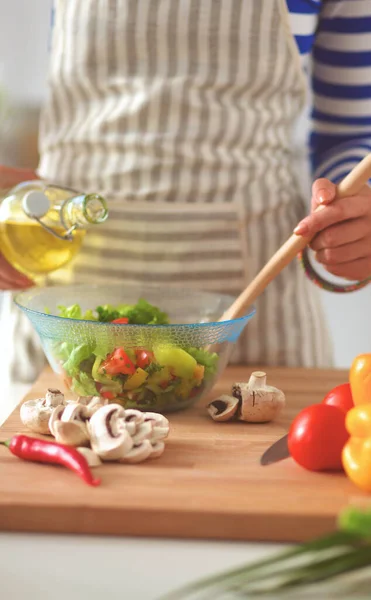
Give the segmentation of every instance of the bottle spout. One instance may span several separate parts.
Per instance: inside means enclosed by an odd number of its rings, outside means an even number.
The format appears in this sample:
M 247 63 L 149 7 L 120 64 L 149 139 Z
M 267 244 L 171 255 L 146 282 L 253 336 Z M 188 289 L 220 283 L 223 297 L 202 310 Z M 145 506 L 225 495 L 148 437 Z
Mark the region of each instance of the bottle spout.
M 89 224 L 98 224 L 103 223 L 107 219 L 108 215 L 108 210 L 106 202 L 103 197 L 97 194 L 87 194 L 84 201 L 83 206 L 83 213 L 86 220 Z

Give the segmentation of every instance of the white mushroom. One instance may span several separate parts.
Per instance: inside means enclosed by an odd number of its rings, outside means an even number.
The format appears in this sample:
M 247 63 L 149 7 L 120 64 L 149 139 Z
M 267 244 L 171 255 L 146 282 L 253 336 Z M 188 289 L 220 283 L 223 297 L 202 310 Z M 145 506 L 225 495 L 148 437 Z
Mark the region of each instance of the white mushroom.
M 34 432 L 46 435 L 50 434 L 49 424 L 49 420 L 53 411 L 55 406 L 64 406 L 65 402 L 64 395 L 58 390 L 48 389 L 45 398 L 41 398 L 27 401 L 22 404 L 20 411 L 20 417 L 23 424 L 29 429 Z
M 121 462 L 132 464 L 142 462 L 152 455 L 152 446 L 149 440 L 147 439 L 136 445 L 135 444 L 132 448 L 120 461 Z
M 153 426 L 152 433 L 150 438 L 152 443 L 158 440 L 166 439 L 169 433 L 170 425 L 168 419 L 164 416 L 162 414 L 150 412 L 146 412 L 144 415 L 144 423 L 152 422 Z
M 61 420 L 65 422 L 73 421 L 77 421 L 81 423 L 85 423 L 88 419 L 88 411 L 86 406 L 77 402 L 69 402 L 62 413 Z
M 89 417 L 89 418 L 100 408 L 107 405 L 108 403 L 108 399 L 105 399 L 99 396 L 93 396 L 90 401 L 87 405 L 87 413 Z
M 88 428 L 90 433 L 91 445 L 92 449 L 103 460 L 118 460 L 124 458 L 130 451 L 134 444 L 132 439 L 124 424 L 124 420 L 125 412 L 122 406 L 118 404 L 110 404 L 97 410 L 92 416 L 89 422 Z
M 126 428 L 130 435 L 134 435 L 139 427 L 144 421 L 144 415 L 141 411 L 134 409 L 127 409 L 123 418 L 125 423 Z
M 83 455 L 86 459 L 88 463 L 89 467 L 96 467 L 102 465 L 102 462 L 98 455 L 91 449 L 86 447 L 77 447 L 78 452 Z
M 80 396 L 78 399 L 78 403 L 86 407 L 86 415 L 90 418 L 94 412 L 96 412 L 99 408 L 108 404 L 108 400 L 100 396 Z
M 237 414 L 238 409 L 240 401 L 236 398 L 232 396 L 226 395 L 222 395 L 214 400 L 207 406 L 208 412 L 214 421 L 225 422 L 233 419 Z
M 150 458 L 157 458 L 162 455 L 165 449 L 165 444 L 163 441 L 159 440 L 154 443 L 152 443 L 152 449 L 151 453 Z
M 46 406 L 54 407 L 65 404 L 65 398 L 63 393 L 58 389 L 48 388 L 46 393 L 45 396 L 45 402 Z
M 89 438 L 85 424 L 81 422 L 77 421 L 68 421 L 58 420 L 54 423 L 53 428 L 55 440 L 59 443 L 71 446 L 79 446 L 88 445 L 89 441 Z
M 48 425 L 51 412 L 50 408 L 45 406 L 45 399 L 41 398 L 42 399 L 30 400 L 22 404 L 20 411 L 20 417 L 23 424 L 31 431 L 42 434 L 50 434 L 49 425 Z
M 88 414 L 87 407 L 77 402 L 69 402 L 66 407 L 56 407 L 53 412 L 49 422 L 49 427 L 57 442 L 60 443 L 75 446 L 83 446 L 88 444 L 89 440 L 89 434 L 86 422 L 88 418 Z
M 232 392 L 233 396 L 240 402 L 240 412 L 239 419 L 243 421 L 259 423 L 268 422 L 274 419 L 281 411 L 285 404 L 285 394 L 280 390 L 266 384 L 266 372 L 257 371 L 253 372 L 248 383 L 234 383 Z
M 54 408 L 51 414 L 49 421 L 49 427 L 50 433 L 54 436 L 55 436 L 54 425 L 57 421 L 60 421 L 63 413 L 65 409 L 65 405 L 61 405 Z
M 153 421 L 149 421 L 141 424 L 139 426 L 136 431 L 136 433 L 132 436 L 133 444 L 135 445 L 139 444 L 145 440 L 151 440 L 152 435 L 153 431 Z
M 78 396 L 77 402 L 82 405 L 87 406 L 90 402 L 95 396 Z

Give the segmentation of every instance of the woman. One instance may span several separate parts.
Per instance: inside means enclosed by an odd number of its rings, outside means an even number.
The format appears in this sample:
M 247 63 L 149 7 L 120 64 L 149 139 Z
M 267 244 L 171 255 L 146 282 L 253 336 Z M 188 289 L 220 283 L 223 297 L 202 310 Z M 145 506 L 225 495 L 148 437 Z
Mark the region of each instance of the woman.
M 371 193 L 368 186 L 357 196 L 332 203 L 336 184 L 371 148 L 371 88 L 368 84 L 371 67 L 371 10 L 369 0 L 265 0 L 261 2 L 242 0 L 88 0 L 78 3 L 56 1 L 51 57 L 50 94 L 43 113 L 40 132 L 41 158 L 37 176 L 82 190 L 99 191 L 110 200 L 110 220 L 96 232 L 91 232 L 72 268 L 54 274 L 50 281 L 152 281 L 237 294 L 289 236 L 301 219 L 297 234 L 316 233 L 312 246 L 318 260 L 331 273 L 349 279 L 363 280 L 371 276 Z M 235 361 L 255 364 L 326 367 L 332 362 L 331 346 L 316 288 L 307 278 L 295 260 L 269 287 L 257 303 L 257 316 L 249 325 L 236 350 Z M 311 143 L 314 183 L 311 209 L 321 202 L 329 204 L 322 212 L 304 218 L 308 210 L 297 179 L 292 131 L 305 105 L 309 79 L 314 96 Z M 2 289 L 28 284 L 2 261 Z M 25 177 L 5 170 L 8 184 Z M 313 75 L 307 76 L 307 58 L 312 56 Z

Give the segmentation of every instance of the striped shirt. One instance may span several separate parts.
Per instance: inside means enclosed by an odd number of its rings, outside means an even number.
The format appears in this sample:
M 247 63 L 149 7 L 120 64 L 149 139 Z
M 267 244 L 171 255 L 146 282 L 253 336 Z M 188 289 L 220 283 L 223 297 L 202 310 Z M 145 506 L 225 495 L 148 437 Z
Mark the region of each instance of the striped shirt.
M 367 154 L 371 151 L 371 0 L 286 0 L 290 13 L 292 31 L 295 37 L 305 67 L 306 59 L 310 58 L 311 70 L 309 74 L 313 96 L 312 122 L 310 145 L 313 173 L 314 178 L 326 177 L 335 182 L 339 181 Z
M 367 154 L 371 151 L 371 0 L 286 0 L 290 16 L 291 29 L 297 44 L 302 61 L 303 68 L 308 74 L 313 102 L 311 130 L 309 144 L 313 177 L 326 177 L 337 183 Z M 54 8 L 51 19 L 51 29 L 54 22 Z

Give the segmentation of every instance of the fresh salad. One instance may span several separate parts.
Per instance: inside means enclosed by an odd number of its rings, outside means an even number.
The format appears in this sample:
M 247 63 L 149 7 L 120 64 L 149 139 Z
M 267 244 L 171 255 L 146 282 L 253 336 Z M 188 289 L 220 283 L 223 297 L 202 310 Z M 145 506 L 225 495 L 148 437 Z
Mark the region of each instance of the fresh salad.
M 151 344 L 151 347 L 127 347 L 108 342 L 105 336 L 100 342 L 98 335 L 96 342 L 89 344 L 78 344 L 71 342 L 60 342 L 54 352 L 62 366 L 66 383 L 74 392 L 85 396 L 99 394 L 108 400 L 121 403 L 126 407 L 155 407 L 184 402 L 199 395 L 209 380 L 217 373 L 218 355 L 200 348 L 166 344 Z M 120 324 L 161 325 L 169 323 L 168 315 L 141 298 L 135 305 L 122 304 L 117 306 L 105 305 L 83 312 L 80 305 L 58 306 L 59 316 L 75 319 L 80 319 Z

